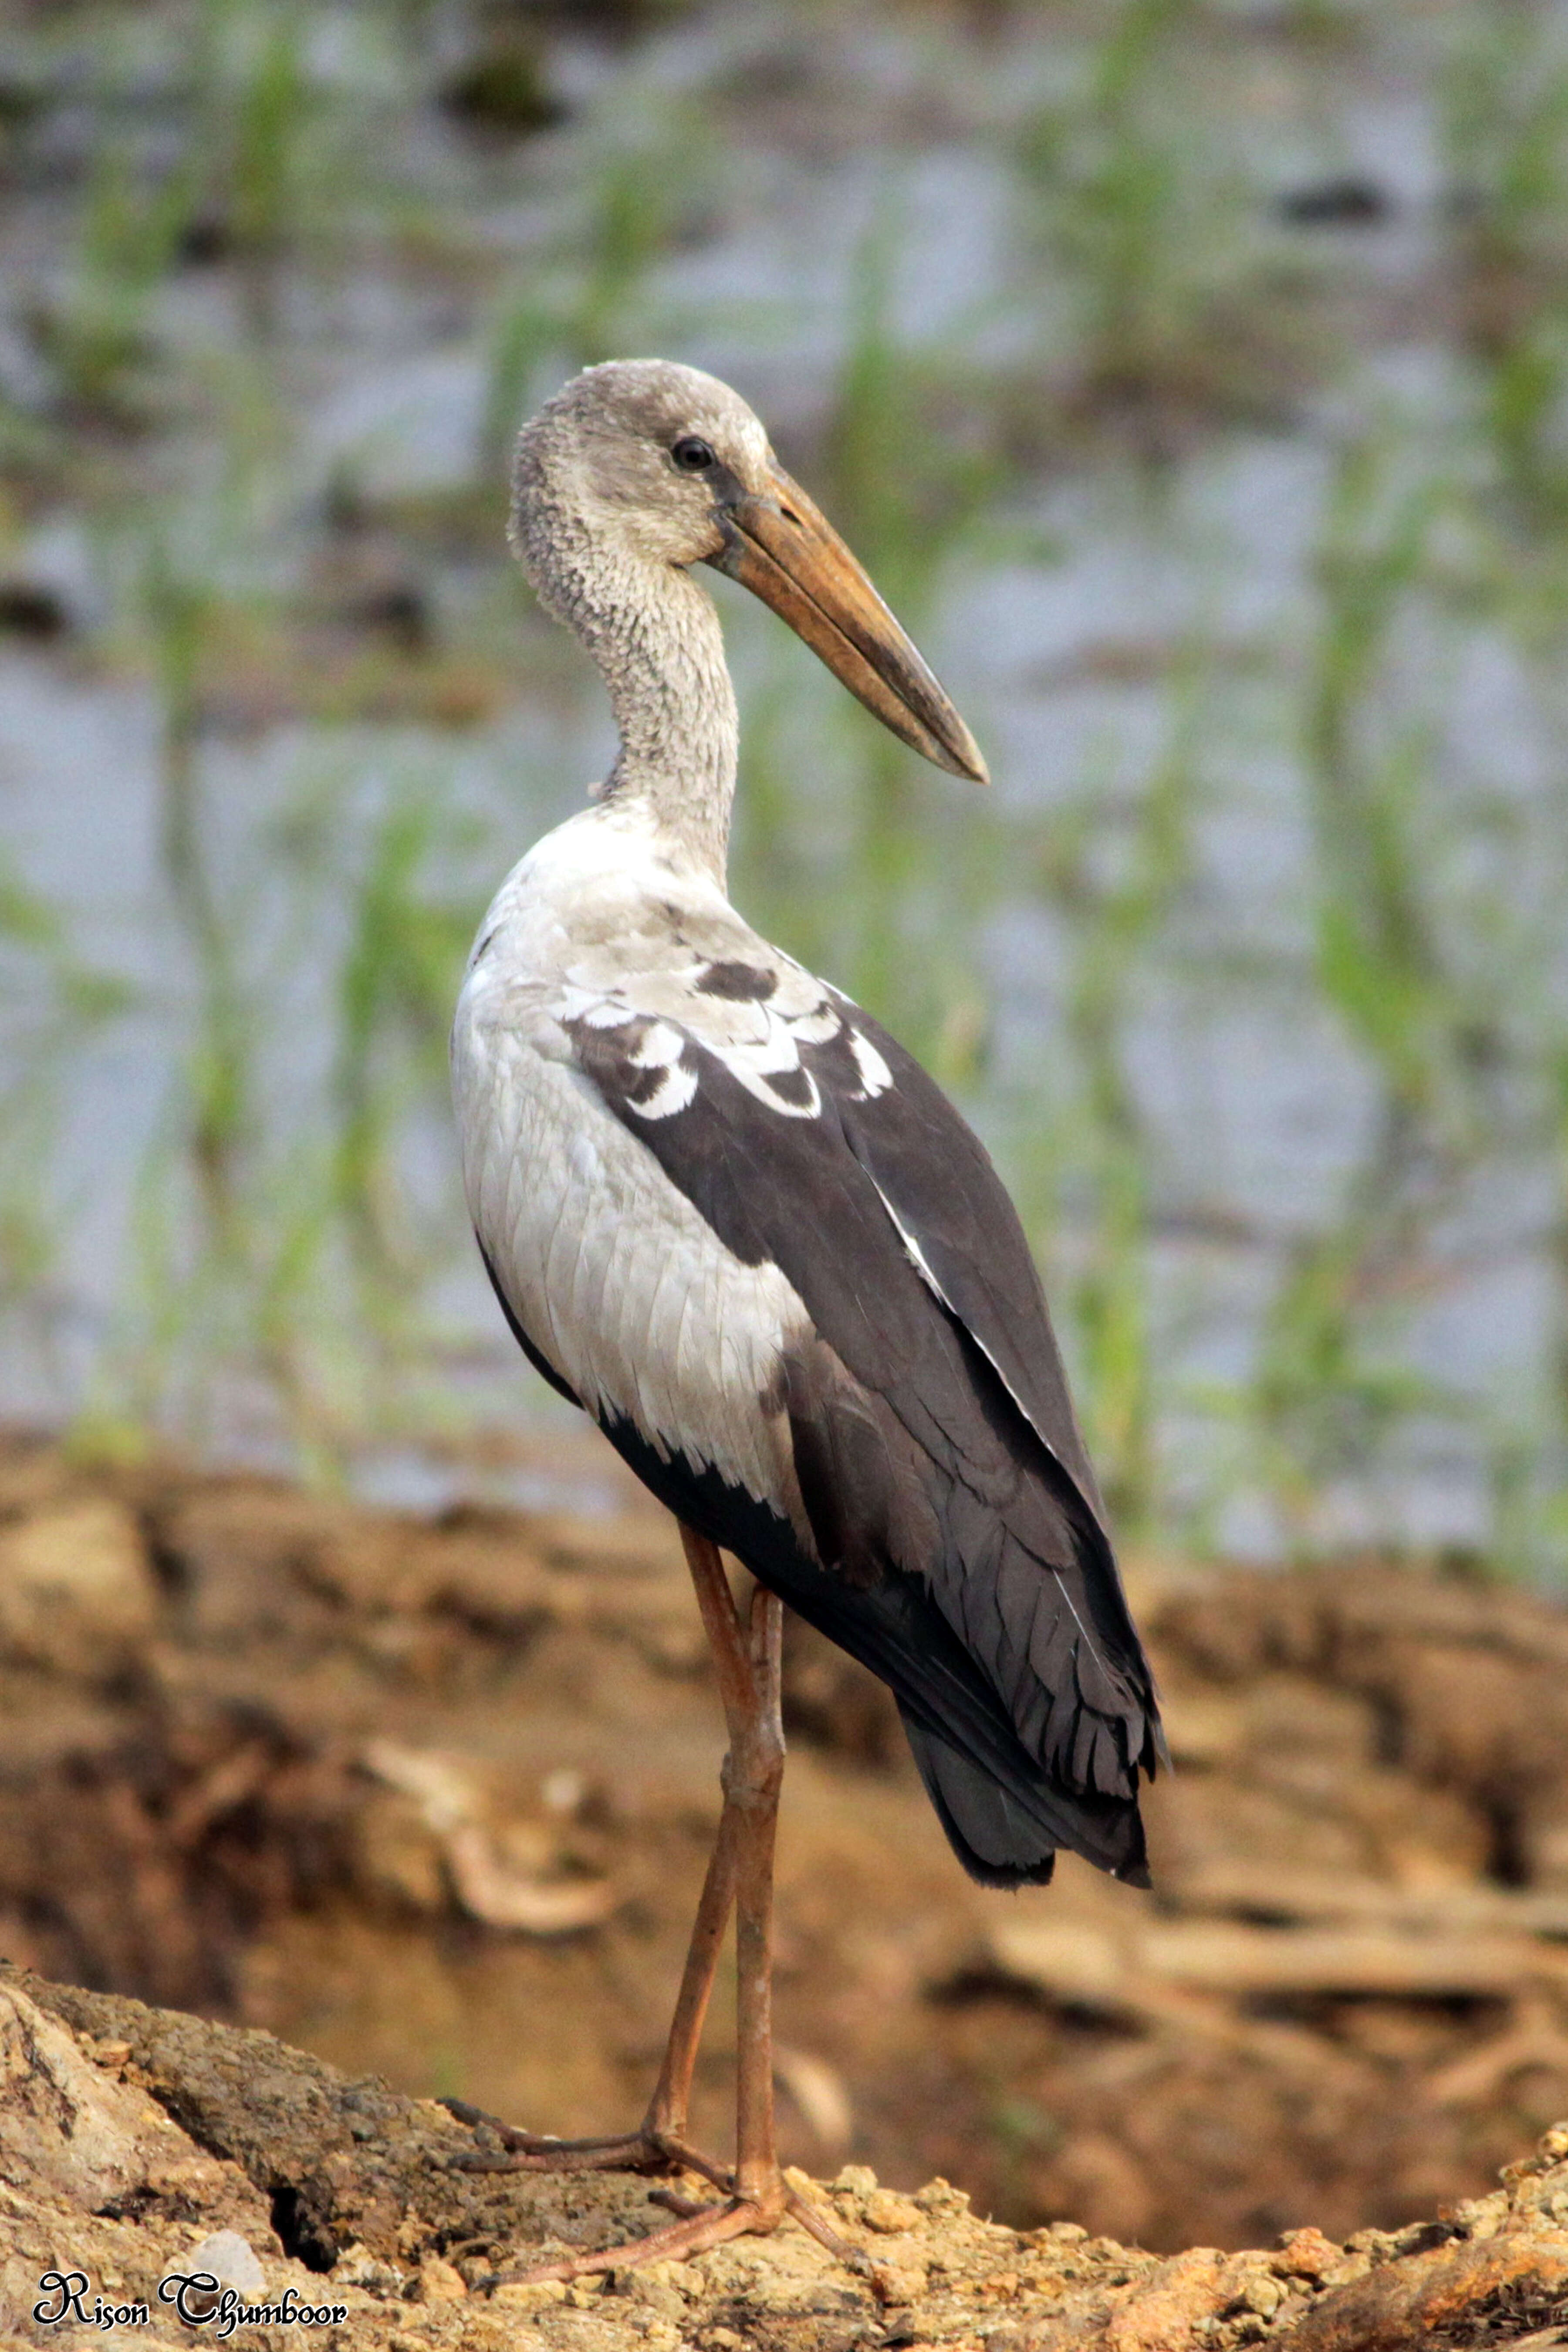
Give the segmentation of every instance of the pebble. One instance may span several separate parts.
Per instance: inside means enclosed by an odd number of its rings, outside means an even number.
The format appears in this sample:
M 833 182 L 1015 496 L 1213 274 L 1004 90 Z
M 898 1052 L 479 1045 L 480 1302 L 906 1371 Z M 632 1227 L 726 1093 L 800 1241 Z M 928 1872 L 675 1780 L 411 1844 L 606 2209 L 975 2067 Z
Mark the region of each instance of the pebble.
M 1315 2228 L 1308 2227 L 1284 2234 L 1269 2260 L 1269 2268 L 1279 2278 L 1296 2277 L 1319 2282 L 1341 2259 L 1341 2250 Z
M 417 2299 L 426 2305 L 458 2301 L 468 2295 L 467 2284 L 455 2267 L 439 2255 L 431 2254 L 422 2263 L 418 2276 Z
M 888 2234 L 910 2231 L 919 2227 L 922 2217 L 921 2210 L 911 2200 L 888 2189 L 877 2188 L 863 2198 L 862 2208 L 863 2217 L 868 2226 L 878 2232 Z
M 877 2302 L 887 2310 L 912 2305 L 926 2289 L 927 2274 L 924 2263 L 878 2263 L 871 2266 L 868 2282 Z
M 654 2277 L 647 2272 L 634 2269 L 616 2280 L 615 2293 L 655 2316 L 668 2320 L 683 2319 L 685 2309 L 684 2300 L 675 2286 L 667 2280 Z
M 405 2282 L 405 2273 L 397 2265 L 378 2259 L 362 2243 L 355 2242 L 343 2250 L 332 2273 L 333 2282 L 355 2286 L 380 2299 L 401 2297 Z
M 1279 2279 L 1267 2271 L 1249 2270 L 1228 2283 L 1230 2289 L 1223 2316 L 1245 2312 L 1270 2318 L 1285 2299 L 1286 2290 Z
M 864 2165 L 847 2164 L 842 2168 L 831 2185 L 834 2192 L 863 2199 L 874 2193 L 879 2186 L 876 2173 Z
M 916 2192 L 911 2201 L 922 2214 L 930 2215 L 942 2213 L 951 2214 L 967 2212 L 971 2201 L 968 2193 L 955 2188 L 944 2179 L 939 2177 Z M 1088 2233 L 1080 2230 L 1077 2232 L 1080 2237 Z
M 166 2268 L 165 2276 L 176 2272 L 185 2275 L 205 2273 L 216 2277 L 222 2285 L 232 2287 L 242 2295 L 264 2294 L 267 2283 L 262 2266 L 251 2244 L 237 2231 L 223 2230 L 206 2237 Z
M 490 2299 L 495 2305 L 515 2313 L 527 2313 L 566 2302 L 565 2283 L 557 2280 L 539 2282 L 504 2282 L 495 2289 Z

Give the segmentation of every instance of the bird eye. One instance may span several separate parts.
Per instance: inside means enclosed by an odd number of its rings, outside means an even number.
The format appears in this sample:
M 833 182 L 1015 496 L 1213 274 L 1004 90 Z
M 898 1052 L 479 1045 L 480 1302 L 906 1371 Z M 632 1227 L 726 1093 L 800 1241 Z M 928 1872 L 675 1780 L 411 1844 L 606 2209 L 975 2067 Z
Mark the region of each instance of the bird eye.
M 674 442 L 670 454 L 675 464 L 680 470 L 693 474 L 706 470 L 715 464 L 715 454 L 707 441 L 696 436 L 685 436 Z

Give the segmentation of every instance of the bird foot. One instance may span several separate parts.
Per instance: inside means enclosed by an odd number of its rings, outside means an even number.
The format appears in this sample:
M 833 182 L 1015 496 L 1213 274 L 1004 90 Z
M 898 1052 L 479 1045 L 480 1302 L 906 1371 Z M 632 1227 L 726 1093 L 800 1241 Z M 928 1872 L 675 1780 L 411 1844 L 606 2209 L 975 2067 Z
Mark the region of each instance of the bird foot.
M 847 2268 L 862 2274 L 869 2269 L 867 2254 L 840 2235 L 811 2202 L 780 2174 L 759 2194 L 742 2198 L 734 2193 L 734 2173 L 669 2134 L 646 2126 L 636 2133 L 569 2140 L 523 2132 L 465 2101 L 447 2097 L 440 2102 L 457 2120 L 474 2129 L 483 2128 L 500 2141 L 499 2149 L 476 2148 L 451 2158 L 454 2168 L 470 2171 L 574 2172 L 598 2169 L 696 2174 L 723 2192 L 720 2201 L 691 2200 L 672 2189 L 655 2189 L 649 2196 L 678 2216 L 672 2224 L 637 2241 L 508 2275 L 510 2284 L 560 2282 L 661 2260 L 684 2260 L 739 2235 L 772 2233 L 786 2217 L 795 2221 Z
M 869 2269 L 869 2261 L 862 2250 L 842 2237 L 814 2205 L 785 2179 L 782 2181 L 784 2213 L 821 2243 L 829 2253 L 851 2269 L 862 2273 Z M 684 2219 L 708 2214 L 713 2210 L 710 2201 L 689 2199 L 673 2189 L 660 2189 L 650 2191 L 648 2199 Z
M 530 2133 L 508 2124 L 465 2101 L 449 2097 L 439 2101 L 458 2121 L 500 2142 L 498 2147 L 479 2147 L 451 2158 L 453 2168 L 468 2171 L 564 2173 L 605 2169 L 628 2170 L 648 2174 L 694 2172 L 727 2192 L 731 2187 L 732 2174 L 676 2136 L 647 2123 L 629 2134 L 568 2138 Z
M 688 2260 L 719 2244 L 746 2234 L 772 2234 L 786 2218 L 795 2220 L 835 2257 L 858 2274 L 869 2271 L 867 2254 L 839 2236 L 812 2205 L 780 2176 L 754 2198 L 731 2195 L 718 2201 L 697 2202 L 668 2190 L 653 2190 L 652 2197 L 679 2217 L 668 2226 L 629 2242 L 568 2257 L 509 2275 L 509 2284 L 562 2282 L 646 2265 L 655 2262 Z
M 787 2210 L 787 2191 L 783 2198 L 741 2199 L 733 2196 L 696 2207 L 685 2200 L 677 2200 L 682 2216 L 666 2227 L 630 2242 L 571 2256 L 509 2275 L 509 2283 L 527 2284 L 562 2282 L 641 2266 L 656 2262 L 686 2260 L 730 2240 L 746 2234 L 769 2234 L 779 2226 Z

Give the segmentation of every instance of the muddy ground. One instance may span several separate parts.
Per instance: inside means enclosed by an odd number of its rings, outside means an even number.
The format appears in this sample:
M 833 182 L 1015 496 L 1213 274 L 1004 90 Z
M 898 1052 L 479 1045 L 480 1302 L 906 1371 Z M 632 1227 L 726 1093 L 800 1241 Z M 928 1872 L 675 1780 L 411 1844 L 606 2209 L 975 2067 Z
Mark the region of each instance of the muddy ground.
M 852 2164 L 826 2182 L 792 2176 L 839 2237 L 833 2253 L 795 2227 L 716 2247 L 692 2260 L 541 2282 L 528 2273 L 585 2248 L 616 2248 L 655 2221 L 644 2182 L 609 2174 L 565 2180 L 464 2169 L 469 2137 L 438 2104 L 400 2098 L 376 2079 L 349 2078 L 266 2035 L 55 1984 L 0 1965 L 0 2321 L 6 2343 L 73 2347 L 106 2340 L 171 2352 L 199 2321 L 225 2340 L 277 2352 L 307 2339 L 340 2352 L 496 2352 L 516 2344 L 551 2352 L 1231 2352 L 1265 2343 L 1276 2352 L 1546 2352 L 1568 2340 L 1568 2126 L 1508 2168 L 1501 2189 L 1394 2234 L 1363 2230 L 1342 2246 L 1310 2227 L 1285 2232 L 1273 2247 L 1226 2253 L 1201 2246 L 1164 2259 L 1062 2222 L 1020 2232 L 975 2214 L 963 2191 L 940 2179 L 906 2197 Z
M 1054 1888 L 1000 1897 L 966 1884 L 935 1828 L 879 1690 L 814 1638 L 793 1641 L 787 1678 L 791 1753 L 781 1843 L 778 1999 L 785 2157 L 819 2175 L 864 2165 L 899 2189 L 944 2177 L 1015 2230 L 1061 2222 L 1153 2251 L 1263 2245 L 1293 2230 L 1395 2230 L 1491 2189 L 1496 2173 L 1568 2109 L 1568 1617 L 1521 1595 L 1371 1560 L 1304 1575 L 1199 1574 L 1134 1562 L 1133 1581 L 1163 1679 L 1177 1769 L 1152 1802 L 1157 1895 L 1141 1897 L 1068 1863 Z M 673 1532 L 630 1495 L 621 1516 L 591 1521 L 464 1509 L 433 1522 L 324 1499 L 246 1475 L 77 1468 L 47 1443 L 10 1439 L 0 1453 L 0 1951 L 51 1978 L 261 2028 L 400 2095 L 457 2095 L 532 2127 L 569 2132 L 622 2125 L 640 2110 L 660 2044 L 716 1808 L 719 1717 Z M 721 1996 L 700 2084 L 699 2137 L 724 2146 L 729 2082 Z

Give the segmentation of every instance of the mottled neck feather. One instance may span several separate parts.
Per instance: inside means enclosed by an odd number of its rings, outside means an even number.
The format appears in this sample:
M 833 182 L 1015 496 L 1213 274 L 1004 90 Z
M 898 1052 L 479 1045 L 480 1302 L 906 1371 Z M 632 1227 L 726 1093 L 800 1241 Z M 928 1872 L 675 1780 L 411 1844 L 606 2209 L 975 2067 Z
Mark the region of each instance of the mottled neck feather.
M 570 504 L 537 491 L 513 523 L 517 551 L 544 605 L 580 638 L 605 678 L 620 736 L 620 750 L 600 797 L 646 805 L 670 851 L 724 882 L 738 752 L 738 715 L 717 613 L 706 590 L 685 569 L 623 549 L 590 530 Z

